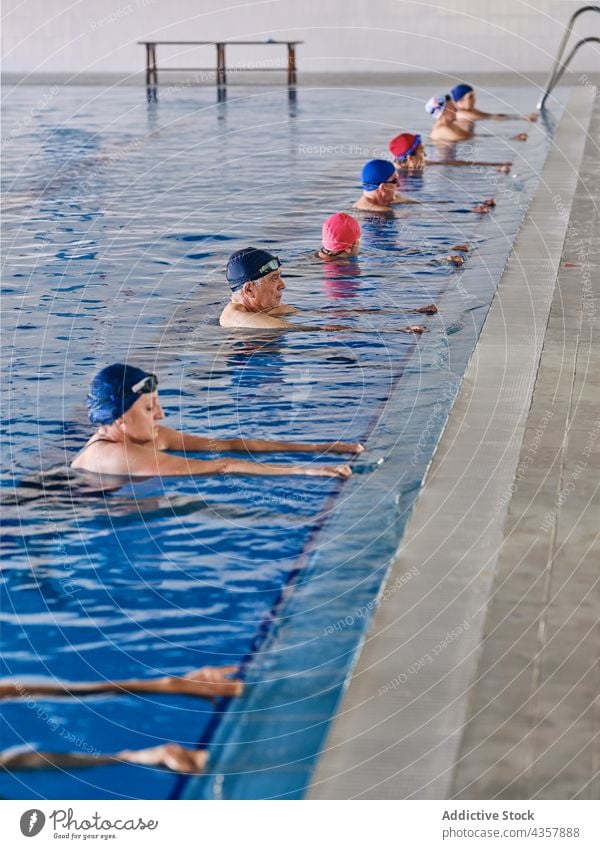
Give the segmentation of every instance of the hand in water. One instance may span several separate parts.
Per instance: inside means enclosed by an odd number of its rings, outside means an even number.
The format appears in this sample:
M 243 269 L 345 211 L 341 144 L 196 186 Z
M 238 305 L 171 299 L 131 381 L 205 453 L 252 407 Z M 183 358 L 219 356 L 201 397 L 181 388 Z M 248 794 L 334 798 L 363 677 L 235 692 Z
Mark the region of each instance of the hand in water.
M 511 171 L 512 163 L 504 163 L 495 169 L 499 172 L 507 174 Z
M 333 467 L 326 467 L 329 472 L 329 476 L 334 477 L 338 477 L 344 479 L 346 479 L 350 477 L 352 473 L 350 466 L 346 464 Z
M 469 244 L 465 243 L 463 243 L 452 246 L 451 250 L 455 251 L 456 250 L 458 251 L 469 252 L 471 248 Z
M 183 694 L 213 697 L 232 697 L 241 695 L 244 688 L 243 682 L 238 679 L 230 679 L 230 676 L 238 672 L 239 667 L 235 666 L 213 667 L 207 666 L 190 672 L 183 676 L 168 676 L 167 681 L 167 687 L 169 691 Z
M 525 132 L 521 132 L 514 137 L 514 140 L 523 141 L 527 141 L 529 135 Z
M 412 326 L 409 326 L 405 328 L 400 329 L 400 332 L 409 333 L 421 334 L 426 332 L 426 328 L 421 325 L 416 325 Z
M 196 774 L 203 771 L 208 761 L 208 752 L 204 750 L 191 750 L 174 743 L 169 743 L 138 751 L 125 751 L 120 753 L 117 758 L 126 762 L 146 765 L 161 766 L 176 772 L 191 774 Z
M 423 307 L 417 308 L 414 311 L 415 313 L 431 315 L 438 313 L 438 307 L 434 304 L 430 304 Z
M 332 444 L 331 451 L 335 453 L 345 453 L 360 454 L 365 450 L 363 445 L 360 443 L 348 443 L 339 441 Z
M 527 116 L 527 120 L 531 122 L 535 122 L 537 121 L 539 117 L 539 113 L 532 113 Z

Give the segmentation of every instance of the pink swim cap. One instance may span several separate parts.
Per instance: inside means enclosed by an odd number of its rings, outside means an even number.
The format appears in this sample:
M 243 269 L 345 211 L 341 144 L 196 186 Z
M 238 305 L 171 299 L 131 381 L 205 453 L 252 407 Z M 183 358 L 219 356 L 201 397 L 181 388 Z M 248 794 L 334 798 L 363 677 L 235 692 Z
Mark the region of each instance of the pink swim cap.
M 329 251 L 334 252 L 349 250 L 357 241 L 361 234 L 361 228 L 359 223 L 351 216 L 343 212 L 338 212 L 328 218 L 324 223 L 322 229 L 322 243 L 324 248 Z

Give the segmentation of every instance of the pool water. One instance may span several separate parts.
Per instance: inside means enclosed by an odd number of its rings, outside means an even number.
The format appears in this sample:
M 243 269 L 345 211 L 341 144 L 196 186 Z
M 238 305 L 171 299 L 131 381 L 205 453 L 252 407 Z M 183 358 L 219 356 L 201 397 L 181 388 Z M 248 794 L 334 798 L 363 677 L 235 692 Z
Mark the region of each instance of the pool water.
M 548 126 L 489 121 L 478 132 L 487 134 L 451 152 L 455 157 L 514 161 L 511 175 L 475 168 L 429 168 L 423 177 L 403 178 L 403 191 L 434 205 L 404 209 L 391 219 L 363 216 L 362 253 L 357 260 L 325 264 L 313 259 L 324 218 L 358 199 L 360 167 L 369 158 L 386 155 L 387 141 L 403 129 L 426 133 L 431 121 L 422 108 L 428 91 L 301 89 L 291 99 L 287 90 L 236 88 L 220 103 L 213 90 L 171 86 L 151 102 L 140 88 L 18 88 L 4 93 L 4 423 L 2 625 L 2 677 L 110 680 L 185 672 L 206 664 L 250 663 L 267 638 L 284 590 L 297 584 L 308 559 L 316 557 L 331 521 L 362 500 L 377 527 L 379 500 L 394 499 L 395 523 L 385 545 L 395 549 L 451 406 L 552 139 Z M 87 385 L 99 367 L 123 360 L 157 372 L 168 425 L 207 435 L 321 441 L 364 441 L 368 450 L 352 462 L 354 475 L 348 482 L 316 477 L 153 479 L 129 484 L 104 495 L 81 492 L 43 470 L 63 470 L 91 433 L 84 408 Z M 173 741 L 192 747 L 212 741 L 227 706 L 179 696 L 126 695 L 5 702 L 2 707 L 2 749 L 27 743 L 48 751 L 112 752 Z M 302 322 L 349 325 L 344 332 L 264 334 L 219 329 L 218 316 L 227 296 L 223 268 L 230 252 L 250 244 L 268 247 L 283 261 L 287 301 L 308 311 Z M 180 794 L 183 782 L 171 772 L 120 765 L 93 769 L 0 775 L 0 794 L 8 798 L 166 798 Z M 335 568 L 319 579 L 330 598 L 348 590 L 348 569 Z M 461 270 L 444 261 L 452 245 L 467 241 L 475 249 Z M 503 108 L 528 107 L 532 96 L 515 87 L 497 94 Z M 374 598 L 385 576 L 383 551 L 373 552 L 370 592 Z M 336 456 L 268 455 L 273 462 L 336 463 Z M 471 212 L 475 203 L 494 195 L 499 203 L 489 217 Z M 429 331 L 421 337 L 393 332 L 411 323 L 424 323 Z M 420 317 L 409 311 L 435 301 L 440 315 Z M 531 135 L 525 145 L 510 138 L 524 128 Z M 351 540 L 352 553 L 362 550 L 360 538 Z

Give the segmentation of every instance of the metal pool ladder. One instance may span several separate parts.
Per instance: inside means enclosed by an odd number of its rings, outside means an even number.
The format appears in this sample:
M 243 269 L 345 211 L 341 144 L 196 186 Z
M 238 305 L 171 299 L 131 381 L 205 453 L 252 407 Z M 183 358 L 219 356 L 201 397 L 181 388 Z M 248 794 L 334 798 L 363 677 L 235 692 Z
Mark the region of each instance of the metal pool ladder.
M 595 42 L 600 43 L 600 38 L 591 36 L 582 39 L 578 41 L 569 54 L 565 62 L 561 61 L 565 48 L 572 31 L 574 23 L 578 16 L 583 13 L 589 11 L 600 12 L 600 6 L 592 5 L 588 5 L 579 8 L 571 17 L 563 35 L 555 62 L 554 66 L 546 83 L 543 95 L 537 105 L 538 110 L 543 110 L 548 97 L 561 78 L 568 66 L 580 47 L 587 43 Z

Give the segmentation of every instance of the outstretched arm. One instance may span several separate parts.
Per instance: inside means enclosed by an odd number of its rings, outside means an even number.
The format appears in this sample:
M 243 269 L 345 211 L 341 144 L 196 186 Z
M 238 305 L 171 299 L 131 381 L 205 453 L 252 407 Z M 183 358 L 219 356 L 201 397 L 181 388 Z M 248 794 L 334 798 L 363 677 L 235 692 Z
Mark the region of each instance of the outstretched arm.
M 152 679 L 133 679 L 117 681 L 81 682 L 65 682 L 57 681 L 50 684 L 0 682 L 0 698 L 11 698 L 37 696 L 84 696 L 102 693 L 169 693 L 190 695 L 207 698 L 238 696 L 243 692 L 243 682 L 229 677 L 238 671 L 237 665 L 223 667 L 204 667 L 181 676 L 168 676 Z
M 139 445 L 129 443 L 126 447 L 126 470 L 120 473 L 132 476 L 162 476 L 227 475 L 271 476 L 318 476 L 347 478 L 352 474 L 348 465 L 330 466 L 301 466 L 293 464 L 284 465 L 261 463 L 228 457 L 211 460 L 200 460 L 168 454 L 161 448 L 160 429 L 157 443 L 151 446 Z
M 292 324 L 281 319 L 275 318 L 263 313 L 251 314 L 253 316 L 243 324 L 230 328 L 237 331 L 260 330 L 278 330 L 308 332 L 340 332 L 347 331 L 355 333 L 373 333 L 372 328 L 366 329 L 334 324 L 330 325 L 319 325 L 315 326 L 300 324 Z M 422 333 L 424 328 L 417 326 L 410 326 L 405 328 L 394 328 L 379 332 L 395 332 Z
M 327 443 L 299 442 L 292 442 L 273 440 L 249 439 L 244 437 L 229 439 L 218 439 L 187 434 L 165 427 L 160 427 L 160 447 L 164 450 L 187 451 L 212 451 L 216 452 L 231 451 L 243 453 L 281 452 L 330 453 L 344 453 L 359 454 L 365 449 L 360 443 L 350 443 L 339 441 Z
M 426 165 L 431 166 L 441 166 L 445 165 L 454 166 L 474 166 L 493 167 L 510 170 L 512 166 L 513 162 L 495 162 L 483 161 L 461 160 L 446 160 L 442 161 L 434 160 L 426 160 Z
M 205 767 L 208 760 L 208 752 L 204 750 L 191 750 L 174 743 L 170 743 L 136 751 L 124 750 L 112 755 L 77 753 L 58 753 L 33 750 L 10 753 L 0 753 L 0 767 L 9 771 L 22 770 L 40 770 L 52 768 L 78 768 L 111 765 L 117 763 L 130 763 L 163 767 L 178 772 L 193 774 L 201 772 Z

